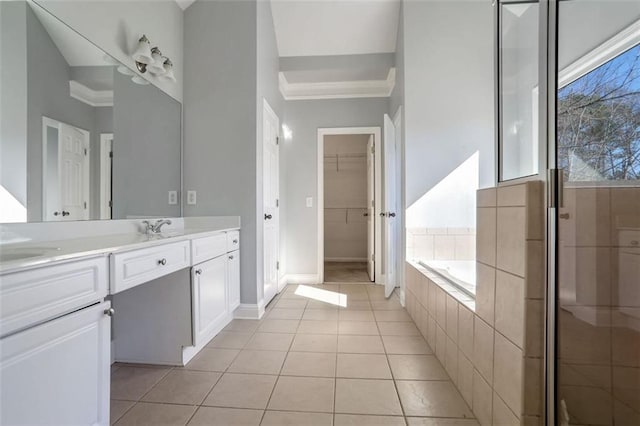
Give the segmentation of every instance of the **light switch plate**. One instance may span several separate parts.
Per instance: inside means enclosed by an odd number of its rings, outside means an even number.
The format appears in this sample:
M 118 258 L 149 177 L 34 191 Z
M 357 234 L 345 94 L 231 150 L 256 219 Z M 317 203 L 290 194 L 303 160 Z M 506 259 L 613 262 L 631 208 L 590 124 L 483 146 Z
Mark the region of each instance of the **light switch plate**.
M 313 197 L 307 197 L 306 200 L 306 207 L 311 208 L 309 207 L 313 207 Z
M 177 191 L 169 191 L 168 194 L 168 204 L 171 205 L 176 205 L 178 202 L 178 196 Z
M 196 191 L 194 190 L 189 190 L 187 193 L 187 204 L 190 205 L 196 205 L 197 198 L 196 195 Z

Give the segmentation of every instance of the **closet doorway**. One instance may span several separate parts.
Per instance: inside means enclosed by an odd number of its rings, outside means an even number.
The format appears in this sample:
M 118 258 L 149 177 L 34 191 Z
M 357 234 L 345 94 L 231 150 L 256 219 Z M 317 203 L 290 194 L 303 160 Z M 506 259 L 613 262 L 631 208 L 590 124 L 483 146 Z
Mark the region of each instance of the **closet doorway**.
M 380 234 L 381 230 L 377 200 L 381 200 L 381 169 L 380 158 L 376 154 L 380 133 L 380 128 L 340 128 L 338 129 L 320 129 L 318 135 L 318 221 L 319 225 L 318 246 L 318 269 L 321 275 L 322 282 L 359 283 L 375 282 L 378 277 L 381 263 L 379 259 Z

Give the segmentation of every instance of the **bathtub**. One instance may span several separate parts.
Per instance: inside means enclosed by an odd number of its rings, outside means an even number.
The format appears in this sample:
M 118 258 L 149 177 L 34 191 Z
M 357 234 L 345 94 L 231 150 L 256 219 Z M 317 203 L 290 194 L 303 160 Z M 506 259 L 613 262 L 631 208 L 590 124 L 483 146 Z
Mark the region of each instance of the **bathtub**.
M 424 267 L 441 276 L 470 297 L 475 298 L 476 278 L 476 262 L 473 260 L 420 260 L 419 263 Z

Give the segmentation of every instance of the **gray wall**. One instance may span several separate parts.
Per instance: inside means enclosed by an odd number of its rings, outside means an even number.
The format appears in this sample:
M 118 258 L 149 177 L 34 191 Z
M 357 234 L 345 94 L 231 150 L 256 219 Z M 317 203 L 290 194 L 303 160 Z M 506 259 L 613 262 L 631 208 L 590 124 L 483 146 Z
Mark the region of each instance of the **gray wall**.
M 26 168 L 27 146 L 27 64 L 26 11 L 27 7 L 26 2 L 11 2 L 1 1 L 0 6 L 0 150 L 0 184 L 25 206 L 27 202 L 27 172 Z
M 409 206 L 424 194 L 476 151 L 480 152 L 480 187 L 493 186 L 495 181 L 494 134 L 493 14 L 491 2 L 467 1 L 450 2 L 404 2 L 405 129 L 406 202 Z
M 27 158 L 25 164 L 28 171 L 27 178 L 27 221 L 42 221 L 42 118 L 46 117 L 66 123 L 91 132 L 93 139 L 95 117 L 94 108 L 69 96 L 69 82 L 71 69 L 32 10 L 27 6 L 26 20 L 27 26 L 27 81 L 28 87 L 27 100 Z
M 185 205 L 185 216 L 210 215 L 240 215 L 242 228 L 241 237 L 241 302 L 248 304 L 257 303 L 257 265 L 256 226 L 257 222 L 256 129 L 256 64 L 257 60 L 256 25 L 256 3 L 247 1 L 197 1 L 185 11 L 184 167 L 184 190 L 197 190 L 197 206 Z
M 375 126 L 382 127 L 384 114 L 388 112 L 389 103 L 387 98 L 370 98 L 364 99 L 290 101 L 285 102 L 285 123 L 291 128 L 293 135 L 292 139 L 281 144 L 281 162 L 285 163 L 287 180 L 281 181 L 281 192 L 286 193 L 287 205 L 286 209 L 287 227 L 285 234 L 287 253 L 287 274 L 317 274 L 317 232 L 318 228 L 317 217 L 317 129 L 325 127 L 366 127 Z M 313 208 L 305 207 L 305 197 L 313 197 Z
M 79 2 L 75 0 L 36 0 L 41 5 L 106 52 L 134 70 L 135 65 L 131 56 L 135 48 L 137 41 L 142 34 L 146 34 L 154 46 L 159 46 L 165 56 L 170 57 L 174 65 L 176 83 L 163 81 L 146 75 L 154 84 L 179 101 L 183 99 L 183 12 L 174 0 L 126 0 L 122 1 L 104 0 L 87 0 Z
M 181 104 L 152 85 L 140 85 L 133 83 L 130 77 L 114 72 L 114 99 L 113 118 L 114 134 L 113 153 L 112 196 L 113 201 L 112 218 L 123 219 L 133 216 L 180 216 L 180 205 L 168 205 L 168 190 L 180 191 L 181 125 Z

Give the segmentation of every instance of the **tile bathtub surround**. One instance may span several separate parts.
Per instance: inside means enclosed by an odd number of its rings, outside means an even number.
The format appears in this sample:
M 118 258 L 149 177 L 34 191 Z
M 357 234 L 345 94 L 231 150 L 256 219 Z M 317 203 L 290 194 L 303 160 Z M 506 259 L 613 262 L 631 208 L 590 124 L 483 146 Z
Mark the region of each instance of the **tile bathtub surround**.
M 354 425 L 453 425 L 478 426 L 470 407 L 447 374 L 452 367 L 451 361 L 447 369 L 437 358 L 422 336 L 426 326 L 413 321 L 400 304 L 397 295 L 385 300 L 382 286 L 351 284 L 323 286 L 326 290 L 346 293 L 348 306 L 344 309 L 319 301 L 311 301 L 295 294 L 296 286 L 289 286 L 269 305 L 264 320 L 234 320 L 220 333 L 185 368 L 115 364 L 112 369 L 112 423 L 119 425 L 137 424 L 208 425 Z M 465 390 L 472 391 L 473 369 L 468 361 L 456 360 L 455 365 L 462 382 L 469 382 Z M 450 315 L 449 326 L 455 326 Z
M 479 190 L 477 194 L 477 291 L 475 304 L 451 294 L 440 285 L 440 280 L 415 263 L 408 262 L 406 266 L 406 302 L 409 313 L 416 323 L 425 324 L 419 329 L 438 359 L 481 425 L 506 424 L 542 424 L 542 402 L 543 294 L 543 217 L 542 182 L 528 182 L 509 186 Z

